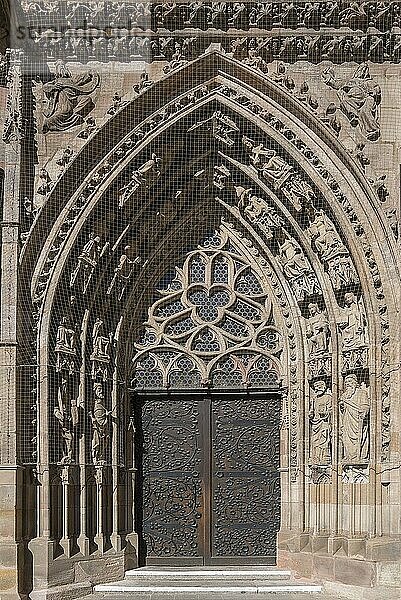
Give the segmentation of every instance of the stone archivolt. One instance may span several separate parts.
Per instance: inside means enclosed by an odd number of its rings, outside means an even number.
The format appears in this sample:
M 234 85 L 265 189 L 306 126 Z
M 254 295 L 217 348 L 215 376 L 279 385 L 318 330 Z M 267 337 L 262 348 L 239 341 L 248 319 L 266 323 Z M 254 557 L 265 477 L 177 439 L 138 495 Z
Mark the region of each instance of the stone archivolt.
M 333 261 L 329 275 L 338 274 L 333 280 L 335 289 L 341 290 L 342 286 L 358 283 L 354 269 L 348 256 L 348 252 L 345 248 L 329 219 L 320 211 L 316 211 L 315 218 L 311 221 L 309 230 L 311 234 L 313 243 L 323 263 Z M 276 152 L 264 149 L 263 144 L 258 145 L 251 140 L 243 139 L 243 144 L 248 155 L 252 166 L 275 188 L 285 191 L 285 183 L 288 179 L 281 179 L 281 173 L 285 168 L 289 173 L 289 167 L 285 160 L 278 156 Z M 290 238 L 281 242 L 280 247 L 282 267 L 287 278 L 291 281 L 312 272 L 311 268 L 293 244 Z M 115 176 L 115 170 L 111 165 L 117 158 L 117 162 L 139 144 L 132 141 L 138 137 L 135 133 L 133 138 L 125 138 L 121 149 L 115 150 L 115 159 L 107 159 L 107 168 L 103 163 L 98 169 L 97 174 L 92 174 L 87 188 L 88 192 L 83 191 L 81 198 L 85 202 L 94 195 L 96 191 L 109 175 Z M 309 151 L 303 144 L 299 145 L 296 136 L 274 117 L 265 111 L 256 110 L 256 104 L 243 95 L 239 97 L 237 92 L 227 87 L 222 87 L 221 91 L 231 99 L 237 101 L 248 109 L 261 113 L 266 121 L 298 147 L 311 159 Z M 167 119 L 175 118 L 183 108 L 192 108 L 197 101 L 202 100 L 214 90 L 202 87 L 197 91 L 191 92 L 191 96 L 186 96 L 186 101 L 180 100 L 174 105 L 174 111 L 167 107 L 160 113 L 161 119 L 152 116 L 150 121 L 151 127 L 156 128 Z M 304 300 L 308 295 L 321 294 L 317 278 L 312 286 L 308 283 L 302 283 L 300 288 L 298 280 L 295 290 L 297 300 Z M 359 352 L 357 359 L 353 359 L 348 356 L 346 362 L 347 370 L 355 368 L 367 368 L 367 352 Z M 310 211 L 311 200 L 316 198 L 310 185 L 304 183 L 300 195 L 304 191 L 303 200 Z M 297 255 L 305 267 L 299 272 L 294 261 Z M 146 126 L 142 124 L 136 130 L 141 132 L 140 141 L 146 134 Z M 330 181 L 333 189 L 337 189 L 334 180 L 326 174 L 326 178 Z M 53 250 L 48 260 L 55 263 L 55 256 Z M 329 364 L 326 360 L 326 372 L 329 376 Z M 297 212 L 303 209 L 302 205 L 296 205 Z M 61 236 L 61 243 L 66 237 L 64 230 Z M 295 249 L 290 257 L 288 253 L 292 247 Z M 36 293 L 36 298 L 40 301 L 40 293 Z M 144 169 L 140 166 L 134 173 Z M 280 169 L 280 178 L 275 177 Z M 137 183 L 133 193 L 139 188 Z M 291 268 L 289 260 L 295 264 Z M 42 287 L 42 298 L 45 291 Z M 321 372 L 317 367 L 316 374 Z M 316 169 L 316 159 L 313 160 Z M 48 272 L 47 266 L 43 272 Z M 75 211 L 74 205 L 70 210 Z M 288 246 L 288 250 L 282 249 Z M 252 217 L 255 222 L 258 220 Z
M 386 301 L 391 303 L 385 261 L 378 251 L 369 221 L 386 231 L 378 202 L 353 159 L 344 153 L 333 134 L 313 115 L 313 111 L 264 75 L 214 52 L 200 59 L 204 74 L 192 90 L 182 89 L 185 68 L 190 74 L 195 62 L 149 87 L 108 120 L 100 133 L 107 140 L 95 167 L 82 169 L 82 179 L 72 175 L 98 143 L 95 135 L 65 170 L 36 218 L 21 256 L 21 272 L 31 279 L 34 324 L 37 330 L 39 422 L 53 434 L 39 448 L 41 464 L 50 465 L 55 479 L 45 473 L 40 493 L 45 503 L 51 481 L 70 481 L 74 464 L 80 465 L 84 457 L 86 482 L 103 498 L 102 486 L 111 478 L 118 495 L 119 471 L 134 468 L 132 455 L 123 442 L 133 442 L 127 426 L 128 398 L 120 389 L 134 384 L 140 390 L 150 372 L 157 388 L 167 389 L 173 374 L 184 370 L 199 386 L 213 385 L 216 367 L 221 381 L 227 364 L 220 364 L 223 354 L 244 388 L 253 378 L 272 373 L 272 380 L 283 392 L 283 441 L 289 452 L 283 457 L 283 468 L 288 473 L 285 501 L 296 508 L 295 526 L 284 518 L 283 529 L 292 531 L 311 525 L 308 513 L 313 503 L 305 503 L 295 481 L 305 481 L 309 470 L 313 484 L 365 483 L 374 489 L 381 458 L 387 461 L 391 427 L 389 421 L 389 326 Z M 177 146 L 175 161 L 167 156 L 165 133 L 185 121 L 185 152 L 201 140 L 210 152 L 210 159 L 185 153 Z M 133 104 L 138 110 L 131 130 L 107 147 L 108 133 L 118 130 Z M 155 304 L 153 289 L 172 267 L 185 264 Z M 221 225 L 217 240 L 192 251 L 185 262 L 184 237 L 195 246 Z M 107 535 L 102 531 L 102 502 L 96 504 L 97 544 L 101 550 L 107 547 Z M 209 275 L 218 264 L 224 279 L 226 271 L 233 275 L 234 289 Z M 47 525 L 55 539 L 67 544 L 54 524 L 43 522 L 39 537 L 46 537 Z M 378 456 L 371 441 L 371 429 L 380 430 L 383 456 Z M 174 178 L 178 189 L 171 189 L 167 185 L 175 163 L 188 178 Z M 259 287 L 257 294 L 241 288 L 241 277 L 249 275 Z M 327 158 L 318 153 L 309 131 L 313 129 L 327 149 Z M 191 280 L 191 266 L 204 264 L 204 279 Z M 37 242 L 40 229 L 46 222 L 47 240 L 39 252 Z M 142 342 L 139 334 L 146 319 L 140 306 L 151 306 Z M 146 101 L 160 93 L 159 104 L 151 112 Z M 339 179 L 339 169 L 347 169 L 352 185 Z M 247 83 L 240 88 L 234 79 L 246 74 Z M 50 218 L 56 202 L 61 216 L 56 220 Z M 35 442 L 28 443 L 23 455 L 31 455 Z M 235 331 L 222 329 L 221 323 L 234 323 Z M 238 305 L 247 311 L 247 319 L 238 314 Z M 141 234 L 146 243 L 138 249 L 137 238 Z M 386 379 L 382 382 L 375 376 L 381 371 Z M 166 92 L 175 100 L 164 102 Z

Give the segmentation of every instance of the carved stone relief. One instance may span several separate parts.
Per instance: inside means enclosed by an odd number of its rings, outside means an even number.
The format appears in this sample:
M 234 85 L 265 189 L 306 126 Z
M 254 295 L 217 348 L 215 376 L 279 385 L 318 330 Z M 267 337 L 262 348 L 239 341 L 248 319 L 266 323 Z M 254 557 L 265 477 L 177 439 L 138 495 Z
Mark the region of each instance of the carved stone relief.
M 160 177 L 161 173 L 162 163 L 163 163 L 162 159 L 153 153 L 150 159 L 133 171 L 130 182 L 119 190 L 119 206 L 123 207 L 135 191 L 142 186 L 147 189 Z
M 48 102 L 48 108 L 44 114 L 43 133 L 59 131 L 64 131 L 83 123 L 85 118 L 93 109 L 95 105 L 92 95 L 100 84 L 100 79 L 99 75 L 93 72 L 87 72 L 83 74 L 73 75 L 63 61 L 57 61 L 54 80 L 43 85 L 43 90 Z
M 331 365 L 332 361 L 331 357 L 330 330 L 327 314 L 325 310 L 320 310 L 318 304 L 313 302 L 308 304 L 308 309 L 309 315 L 306 321 L 306 333 L 308 349 L 308 378 L 313 379 L 320 377 L 327 377 L 331 375 Z
M 335 181 L 332 179 L 330 175 L 324 173 L 322 168 L 320 172 L 324 178 L 327 179 L 333 190 L 336 192 L 337 196 L 339 196 L 338 190 L 336 187 Z M 311 156 L 309 149 L 301 146 L 301 151 L 303 151 L 305 155 L 308 160 L 313 161 L 314 167 L 319 171 L 315 157 Z M 273 126 L 281 132 L 293 143 L 298 143 L 298 141 L 294 138 L 287 137 L 288 135 L 287 130 L 283 129 L 281 124 L 275 122 Z M 354 215 L 351 221 L 357 233 L 357 234 L 361 235 L 360 225 Z M 345 198 L 339 199 L 342 200 L 346 209 L 349 210 L 349 206 Z M 272 119 L 270 119 L 270 114 L 264 114 L 263 117 L 266 120 L 270 120 L 272 124 Z M 260 167 L 258 161 L 261 157 L 255 157 L 256 162 Z M 168 118 L 172 113 L 165 112 Z M 266 150 L 266 147 L 262 146 L 261 150 Z M 303 299 L 306 297 L 304 295 L 299 297 Z M 252 105 L 248 103 L 251 109 L 253 109 Z M 208 93 L 207 90 L 204 90 L 203 93 Z M 119 149 L 120 155 L 123 149 Z M 181 102 L 181 108 L 183 105 Z M 252 157 L 250 161 L 252 162 Z M 352 370 L 351 368 L 348 370 Z M 128 142 L 123 142 L 126 143 Z M 313 195 L 313 190 L 312 193 Z M 320 292 L 315 292 L 318 293 Z M 317 373 L 315 376 L 316 377 Z
M 109 373 L 108 374 L 111 358 L 112 332 L 104 336 L 104 324 L 102 320 L 98 318 L 94 323 L 92 335 L 92 351 L 90 358 L 92 365 L 92 379 L 96 380 L 107 381 Z
M 344 81 L 336 78 L 333 69 L 329 67 L 323 74 L 323 80 L 328 86 L 337 90 L 341 110 L 347 118 L 352 127 L 359 127 L 368 140 L 375 141 L 380 137 L 380 127 L 378 121 L 378 110 L 381 100 L 381 91 L 379 86 L 372 81 L 367 64 L 361 64 L 356 70 L 351 79 Z
M 220 141 L 230 148 L 236 141 L 231 137 L 240 131 L 234 121 L 220 111 L 215 111 L 212 116 L 200 122 L 195 124 L 188 129 L 188 133 L 201 129 L 205 131 L 209 131 L 214 138 Z
M 107 451 L 110 440 L 110 419 L 111 411 L 106 409 L 103 385 L 101 382 L 95 382 L 93 386 L 94 401 L 92 409 L 90 413 L 90 417 L 92 424 L 92 430 L 91 451 L 93 462 L 95 466 L 103 466 L 107 461 Z
M 137 256 L 134 259 L 131 255 L 131 246 L 127 245 L 120 257 L 118 264 L 114 270 L 114 274 L 106 293 L 109 295 L 113 293 L 117 296 L 118 300 L 121 300 L 129 284 L 131 283 L 135 268 L 138 268 L 142 263 L 141 257 Z
M 59 424 L 62 441 L 61 452 L 61 459 L 60 464 L 66 465 L 74 463 L 74 455 L 73 457 L 76 426 L 78 425 L 79 417 L 76 393 L 77 353 L 76 330 L 71 326 L 68 317 L 63 317 L 60 322 L 57 331 L 56 344 L 54 350 L 56 357 L 56 371 L 59 376 L 57 391 L 57 400 L 53 412 L 54 416 Z
M 308 230 L 313 246 L 321 260 L 325 265 L 327 271 L 333 286 L 337 290 L 354 283 L 358 283 L 358 277 L 352 264 L 348 251 L 342 242 L 333 224 L 323 211 L 316 211 L 315 217 Z
M 284 274 L 290 283 L 296 298 L 299 301 L 315 294 L 321 294 L 321 288 L 309 262 L 303 252 L 297 241 L 293 238 L 288 237 L 284 239 L 280 245 L 279 262 L 281 264 Z
M 310 460 L 313 465 L 325 465 L 331 463 L 332 455 L 332 394 L 327 388 L 327 383 L 323 380 L 317 380 L 312 385 L 313 390 L 309 414 L 310 428 Z
M 340 417 L 340 435 L 343 451 L 343 461 L 346 463 L 357 464 L 369 461 L 370 452 L 369 445 L 369 435 L 370 425 L 369 421 L 370 411 L 370 402 L 369 391 L 365 384 L 358 382 L 358 377 L 354 374 L 349 374 L 344 379 L 344 390 L 339 399 Z
M 89 285 L 95 269 L 98 263 L 99 259 L 106 249 L 106 245 L 102 247 L 100 237 L 92 234 L 89 240 L 83 246 L 78 258 L 76 265 L 71 275 L 70 282 L 70 286 L 79 285 L 82 292 L 85 294 Z

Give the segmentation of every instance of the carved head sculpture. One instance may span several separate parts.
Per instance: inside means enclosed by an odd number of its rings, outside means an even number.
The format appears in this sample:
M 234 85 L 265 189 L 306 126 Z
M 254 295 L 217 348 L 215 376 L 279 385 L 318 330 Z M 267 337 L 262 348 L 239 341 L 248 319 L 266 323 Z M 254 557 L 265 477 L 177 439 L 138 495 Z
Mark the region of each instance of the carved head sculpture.
M 309 303 L 308 306 L 309 313 L 310 317 L 314 316 L 319 313 L 319 308 L 317 304 L 315 303 Z
M 65 61 L 59 60 L 57 60 L 55 64 L 55 74 L 57 78 L 59 78 L 63 77 L 68 78 L 72 76 L 71 72 L 64 62 Z
M 354 374 L 348 374 L 344 379 L 344 389 L 352 393 L 357 389 L 359 384 L 357 376 Z
M 95 399 L 95 403 L 98 402 L 99 402 L 104 399 L 103 388 L 102 383 L 98 382 L 95 382 L 93 388 Z
M 313 389 L 317 395 L 317 396 L 321 396 L 325 393 L 327 389 L 327 385 L 325 381 L 323 380 L 318 380 L 313 383 Z
M 351 292 L 347 292 L 344 296 L 344 299 L 345 305 L 349 307 L 357 301 L 355 294 Z

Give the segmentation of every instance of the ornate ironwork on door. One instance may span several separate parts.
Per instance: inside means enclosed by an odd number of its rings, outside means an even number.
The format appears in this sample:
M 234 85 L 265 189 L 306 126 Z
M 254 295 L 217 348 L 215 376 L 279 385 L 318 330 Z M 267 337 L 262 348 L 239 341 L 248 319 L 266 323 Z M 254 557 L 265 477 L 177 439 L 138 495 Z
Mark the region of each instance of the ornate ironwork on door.
M 279 464 L 279 429 L 280 397 L 276 394 L 253 396 L 216 396 L 182 399 L 146 399 L 142 405 L 142 495 L 143 511 L 142 532 L 147 564 L 208 564 L 244 561 L 251 562 L 275 563 L 276 535 L 279 527 L 280 509 Z
M 278 396 L 259 398 L 220 399 L 212 402 L 212 441 L 211 445 L 212 463 L 212 533 L 211 548 L 212 556 L 221 557 L 267 557 L 274 559 L 276 552 L 276 533 L 279 527 L 280 509 L 279 468 L 279 418 L 280 404 Z

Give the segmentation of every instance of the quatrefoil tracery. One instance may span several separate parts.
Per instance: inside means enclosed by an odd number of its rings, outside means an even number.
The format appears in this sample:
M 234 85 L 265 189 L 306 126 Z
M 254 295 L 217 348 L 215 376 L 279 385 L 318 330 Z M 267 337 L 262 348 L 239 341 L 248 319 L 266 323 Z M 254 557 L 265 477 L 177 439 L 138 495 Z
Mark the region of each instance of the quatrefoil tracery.
M 162 296 L 150 309 L 145 334 L 141 342 L 135 345 L 139 352 L 136 360 L 142 381 L 156 377 L 156 373 L 161 369 L 160 376 L 165 384 L 186 387 L 192 379 L 194 387 L 217 377 L 216 382 L 233 376 L 233 371 L 237 373 L 235 381 L 241 385 L 246 385 L 248 380 L 258 387 L 270 377 L 277 378 L 271 369 L 282 349 L 282 337 L 274 325 L 271 302 L 263 287 L 262 280 L 235 248 L 227 236 L 221 235 L 219 248 L 217 236 L 214 244 L 209 246 L 205 243 L 202 247 L 188 255 L 182 268 L 176 268 L 175 278 L 160 292 Z M 189 362 L 185 369 L 178 368 L 178 357 Z M 169 356 L 168 363 L 162 358 L 165 354 Z M 250 362 L 246 367 L 246 358 L 249 354 Z M 147 365 L 150 359 L 153 366 Z M 172 376 L 175 382 L 170 381 Z

